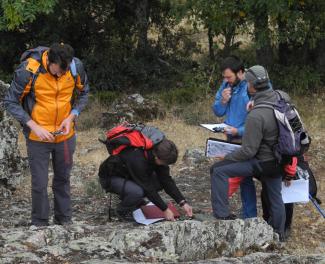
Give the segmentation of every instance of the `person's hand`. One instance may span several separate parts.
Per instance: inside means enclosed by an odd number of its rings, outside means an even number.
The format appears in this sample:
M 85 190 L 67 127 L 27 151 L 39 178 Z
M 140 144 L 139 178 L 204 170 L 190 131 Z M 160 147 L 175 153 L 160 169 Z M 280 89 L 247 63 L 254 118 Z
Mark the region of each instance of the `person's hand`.
M 228 127 L 225 127 L 224 132 L 224 134 L 232 134 L 230 135 L 234 136 L 238 135 L 238 129 L 234 127 L 230 126 L 226 126 Z
M 172 211 L 168 208 L 164 211 L 163 210 L 164 216 L 164 218 L 169 221 L 175 221 L 174 215 Z
M 231 88 L 229 87 L 227 88 L 225 88 L 222 92 L 222 101 L 221 99 L 222 104 L 227 104 L 229 101 L 231 97 Z
M 50 141 L 50 142 L 54 141 L 55 138 L 54 137 L 51 133 L 44 128 L 39 125 L 34 121 L 32 120 L 30 120 L 26 123 L 30 129 L 43 141 Z
M 185 203 L 182 207 L 185 213 L 188 217 L 193 217 L 193 213 L 192 208 L 188 203 Z
M 249 101 L 246 106 L 247 113 L 248 112 L 252 110 L 254 106 L 254 102 L 253 101 Z
M 215 156 L 215 158 L 219 161 L 220 161 L 224 160 L 225 156 L 226 155 L 222 155 L 218 156 Z
M 63 120 L 58 130 L 61 131 L 63 131 L 63 135 L 65 135 L 69 134 L 71 128 L 71 124 L 73 121 L 75 117 L 75 115 L 71 113 L 67 118 Z
M 289 180 L 285 179 L 284 181 L 284 185 L 287 187 L 289 187 L 291 184 L 291 180 Z

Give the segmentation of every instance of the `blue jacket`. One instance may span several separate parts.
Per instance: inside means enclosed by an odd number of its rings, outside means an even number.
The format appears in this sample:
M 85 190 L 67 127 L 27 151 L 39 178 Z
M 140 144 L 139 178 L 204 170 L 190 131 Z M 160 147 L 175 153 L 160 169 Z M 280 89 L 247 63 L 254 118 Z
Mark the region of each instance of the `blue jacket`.
M 226 116 L 224 123 L 230 126 L 234 127 L 238 129 L 238 135 L 242 138 L 244 131 L 244 126 L 247 114 L 246 106 L 249 101 L 247 90 L 247 84 L 246 80 L 242 80 L 237 86 L 233 87 L 231 99 L 228 103 L 224 105 L 221 103 L 222 97 L 222 91 L 228 86 L 228 82 L 223 82 L 218 91 L 216 95 L 215 102 L 213 106 L 213 110 L 216 116 L 223 117 L 221 116 Z

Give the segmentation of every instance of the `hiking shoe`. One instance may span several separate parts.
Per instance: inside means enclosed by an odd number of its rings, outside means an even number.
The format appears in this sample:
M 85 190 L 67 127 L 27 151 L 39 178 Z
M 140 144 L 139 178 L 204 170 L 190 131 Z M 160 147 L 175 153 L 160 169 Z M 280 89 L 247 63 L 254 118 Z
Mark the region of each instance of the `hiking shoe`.
M 285 227 L 284 235 L 285 239 L 288 239 L 291 235 L 291 227 L 287 227 L 286 229 Z
M 33 231 L 34 230 L 36 230 L 47 227 L 48 225 L 49 227 L 49 223 L 47 222 L 39 222 L 33 223 L 33 221 L 30 225 L 29 229 Z
M 134 220 L 133 216 L 132 211 L 128 210 L 123 210 L 115 209 L 114 212 L 116 216 L 117 216 L 120 221 L 125 221 L 129 222 L 134 221 Z
M 237 216 L 235 214 L 231 214 L 225 217 L 215 216 L 216 219 L 223 220 L 233 220 L 237 219 Z
M 66 220 L 62 221 L 64 220 L 59 220 L 55 218 L 54 217 L 53 224 L 58 225 L 65 226 L 69 226 L 73 224 L 73 221 L 71 220 Z
M 282 242 L 286 242 L 287 238 L 285 234 L 286 233 L 278 233 L 279 237 L 279 241 Z

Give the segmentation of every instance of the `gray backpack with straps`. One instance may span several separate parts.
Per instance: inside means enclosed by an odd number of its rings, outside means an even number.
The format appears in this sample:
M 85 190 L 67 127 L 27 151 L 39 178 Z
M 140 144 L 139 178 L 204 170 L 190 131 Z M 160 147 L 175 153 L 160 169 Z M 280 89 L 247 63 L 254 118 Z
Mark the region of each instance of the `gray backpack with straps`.
M 254 106 L 254 109 L 261 108 L 269 108 L 273 110 L 277 123 L 279 131 L 278 140 L 274 146 L 270 146 L 272 149 L 279 163 L 283 163 L 283 161 L 290 157 L 302 155 L 309 146 L 310 142 L 307 131 L 304 126 L 300 116 L 294 105 L 290 101 L 286 100 L 279 90 L 276 90 L 277 100 L 275 103 L 267 102 L 266 101 Z

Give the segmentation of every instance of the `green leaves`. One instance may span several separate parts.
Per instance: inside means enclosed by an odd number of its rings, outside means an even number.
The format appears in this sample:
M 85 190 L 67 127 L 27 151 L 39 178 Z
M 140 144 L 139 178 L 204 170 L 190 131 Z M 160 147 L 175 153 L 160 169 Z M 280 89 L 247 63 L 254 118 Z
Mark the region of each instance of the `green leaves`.
M 1 14 L 0 21 L 0 30 L 13 30 L 20 27 L 25 22 L 31 22 L 36 19 L 36 16 L 41 13 L 45 13 L 47 14 L 51 12 L 56 4 L 57 0 L 44 0 L 40 1 L 34 0 L 1 0 L 0 13 Z

